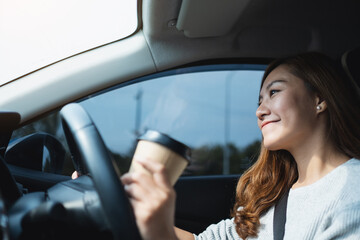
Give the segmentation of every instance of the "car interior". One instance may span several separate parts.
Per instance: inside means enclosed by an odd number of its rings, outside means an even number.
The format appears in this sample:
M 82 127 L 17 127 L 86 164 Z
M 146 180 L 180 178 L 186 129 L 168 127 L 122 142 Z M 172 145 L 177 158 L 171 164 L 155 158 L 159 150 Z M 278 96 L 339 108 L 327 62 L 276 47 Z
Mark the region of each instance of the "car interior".
M 146 89 L 147 82 L 152 83 L 160 79 L 154 89 L 164 86 L 180 76 L 179 81 L 172 85 L 174 92 L 166 92 L 170 87 L 152 94 L 167 99 L 183 100 L 191 90 L 184 78 L 189 75 L 189 82 L 195 82 L 194 78 L 205 78 L 194 93 L 199 103 L 198 115 L 206 113 L 204 105 L 214 102 L 214 109 L 220 101 L 216 95 L 202 95 L 212 83 L 209 76 L 243 70 L 256 72 L 259 76 L 251 95 L 255 99 L 252 106 L 246 94 L 248 85 L 240 85 L 231 95 L 244 95 L 245 100 L 232 104 L 249 108 L 255 115 L 258 83 L 267 64 L 275 58 L 310 51 L 321 52 L 333 58 L 360 93 L 360 14 L 360 2 L 356 0 L 320 0 L 316 1 L 256 0 L 137 0 L 138 27 L 129 36 L 70 56 L 18 77 L 0 85 L 0 236 L 4 239 L 72 239 L 84 238 L 119 239 L 140 239 L 130 204 L 119 179 L 119 170 L 123 173 L 131 160 L 131 155 L 122 158 L 110 152 L 113 147 L 105 135 L 112 131 L 108 121 L 121 126 L 131 110 L 114 110 L 101 102 L 105 97 L 118 104 L 130 105 L 117 95 L 126 95 L 121 89 L 132 89 L 138 100 Z M 242 165 L 235 170 L 223 171 L 222 159 L 226 154 L 225 150 L 198 156 L 205 148 L 198 147 L 193 151 L 194 159 L 216 158 L 216 163 L 204 162 L 215 169 L 212 173 L 192 174 L 200 168 L 197 162 L 191 163 L 174 186 L 177 195 L 176 202 L 175 226 L 194 233 L 201 233 L 208 226 L 230 217 L 238 179 L 255 158 L 250 160 L 242 154 Z M 182 105 L 175 107 L 164 104 L 156 108 L 155 104 L 148 107 L 154 110 L 148 126 L 161 126 L 166 130 L 166 123 L 176 122 L 181 118 L 175 114 L 173 118 L 162 120 L 157 117 L 165 112 L 176 112 Z M 205 118 L 201 124 L 207 132 L 214 128 L 210 117 Z M 182 124 L 174 134 L 196 133 L 196 126 L 186 131 Z M 235 138 L 246 139 L 247 131 L 241 136 L 234 129 L 228 130 L 231 134 Z M 70 173 L 75 170 L 83 172 L 82 177 L 72 180 Z M 147 102 L 141 106 L 134 103 L 130 114 L 136 114 L 136 109 L 145 109 Z M 115 119 L 106 113 L 115 111 L 122 113 Z M 130 144 L 135 140 L 124 133 L 122 137 Z M 49 128 L 56 129 L 51 132 L 44 130 L 45 117 Z M 63 174 L 65 164 L 70 164 L 67 174 Z M 258 136 L 256 148 L 258 152 L 261 136 Z M 250 128 L 242 123 L 245 118 L 240 116 L 243 129 Z M 221 117 L 228 112 L 226 108 L 221 110 Z M 197 115 L 181 116 L 196 119 Z M 127 162 L 119 165 L 114 159 Z M 129 124 L 136 125 L 136 121 L 131 120 Z M 255 150 L 248 154 L 254 156 Z M 131 132 L 132 136 L 139 134 Z

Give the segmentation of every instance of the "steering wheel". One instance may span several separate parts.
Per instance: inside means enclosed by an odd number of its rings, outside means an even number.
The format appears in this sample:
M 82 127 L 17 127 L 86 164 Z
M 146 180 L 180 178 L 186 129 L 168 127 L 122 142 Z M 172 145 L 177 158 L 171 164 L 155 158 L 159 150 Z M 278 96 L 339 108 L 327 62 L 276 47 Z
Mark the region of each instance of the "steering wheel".
M 131 205 L 125 192 L 122 184 L 116 171 L 115 163 L 108 151 L 94 123 L 86 111 L 78 103 L 72 103 L 63 107 L 60 114 L 65 135 L 73 158 L 77 159 L 82 164 L 84 164 L 86 169 L 89 173 L 94 183 L 95 188 L 98 193 L 104 214 L 106 223 L 113 235 L 115 239 L 129 239 L 133 240 L 141 239 L 139 232 L 137 228 Z
M 0 239 L 9 239 L 9 229 L 7 216 L 6 214 L 5 203 L 2 196 L 2 192 L 0 190 Z

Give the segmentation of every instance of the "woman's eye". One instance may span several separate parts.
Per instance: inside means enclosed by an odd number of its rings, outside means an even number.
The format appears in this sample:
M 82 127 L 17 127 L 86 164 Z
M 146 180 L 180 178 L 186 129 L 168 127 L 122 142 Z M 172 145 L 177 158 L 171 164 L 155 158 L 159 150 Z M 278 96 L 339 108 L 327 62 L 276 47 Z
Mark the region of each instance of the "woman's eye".
M 270 96 L 271 96 L 278 92 L 278 90 L 270 90 Z

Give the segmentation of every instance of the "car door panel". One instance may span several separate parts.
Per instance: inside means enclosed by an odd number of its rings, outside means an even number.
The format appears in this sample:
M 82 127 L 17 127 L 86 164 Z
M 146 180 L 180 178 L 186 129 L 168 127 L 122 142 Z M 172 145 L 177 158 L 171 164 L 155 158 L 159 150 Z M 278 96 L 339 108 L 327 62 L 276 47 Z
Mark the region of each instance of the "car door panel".
M 175 185 L 175 189 L 177 194 L 176 205 L 176 226 L 180 228 L 184 229 L 193 233 L 199 233 L 206 229 L 205 228 L 211 224 L 216 223 L 223 219 L 229 218 L 230 214 L 235 198 L 235 191 L 237 182 L 239 178 L 239 175 L 215 175 L 211 176 L 187 177 L 181 177 Z

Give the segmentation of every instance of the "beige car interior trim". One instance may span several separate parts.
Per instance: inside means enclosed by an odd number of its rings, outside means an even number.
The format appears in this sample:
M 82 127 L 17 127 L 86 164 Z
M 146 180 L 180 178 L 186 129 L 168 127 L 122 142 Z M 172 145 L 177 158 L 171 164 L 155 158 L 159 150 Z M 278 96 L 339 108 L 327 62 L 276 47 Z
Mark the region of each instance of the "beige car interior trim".
M 131 37 L 96 49 L 72 57 L 53 65 L 47 67 L 1 87 L 0 90 L 0 110 L 15 111 L 21 113 L 21 122 L 26 121 L 42 113 L 49 111 L 55 107 L 80 98 L 89 94 L 130 79 L 150 73 L 155 72 L 156 70 L 152 57 L 141 30 Z

